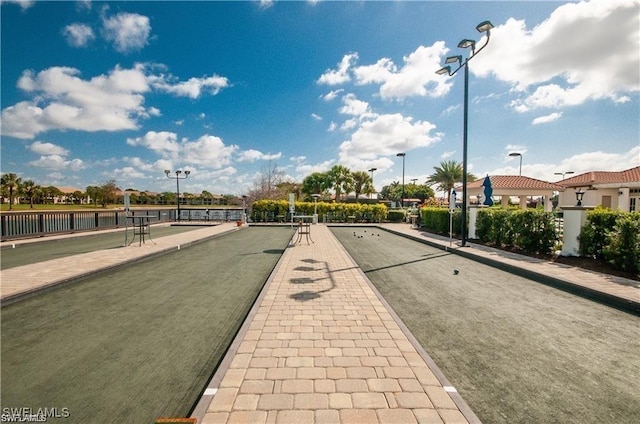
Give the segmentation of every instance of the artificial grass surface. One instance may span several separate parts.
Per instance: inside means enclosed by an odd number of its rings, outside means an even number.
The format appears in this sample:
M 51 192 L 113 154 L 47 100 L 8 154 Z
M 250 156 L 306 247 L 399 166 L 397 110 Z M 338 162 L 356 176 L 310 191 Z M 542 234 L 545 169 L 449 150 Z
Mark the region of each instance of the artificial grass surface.
M 189 412 L 234 336 L 293 233 L 289 228 L 260 227 L 241 230 L 73 284 L 2 308 L 2 386 L 1 407 L 68 408 L 71 417 L 51 422 L 78 423 L 151 423 L 157 417 L 184 416 Z
M 332 231 L 482 421 L 488 423 L 637 423 L 640 416 L 640 377 L 640 321 L 637 317 L 408 239 L 376 229 L 334 227 Z
M 53 240 L 48 240 L 44 238 L 42 242 L 34 243 L 17 244 L 15 248 L 4 247 L 0 252 L 0 269 L 8 269 L 13 267 L 37 263 L 43 261 L 62 258 L 73 255 L 105 249 L 121 247 L 124 243 L 125 239 L 124 231 L 106 233 L 78 235 L 77 237 Z M 196 229 L 199 227 L 177 226 L 152 226 L 151 231 L 152 239 L 173 235 Z M 133 236 L 133 230 L 130 226 L 128 237 L 130 242 Z M 136 245 L 138 241 L 137 235 L 135 241 Z

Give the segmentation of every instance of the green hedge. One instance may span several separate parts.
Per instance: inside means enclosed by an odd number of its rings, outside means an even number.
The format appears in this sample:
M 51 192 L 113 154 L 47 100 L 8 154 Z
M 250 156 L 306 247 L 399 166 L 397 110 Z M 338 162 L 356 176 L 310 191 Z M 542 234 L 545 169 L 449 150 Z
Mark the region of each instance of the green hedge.
M 557 232 L 553 213 L 534 209 L 527 209 L 507 210 L 500 208 L 479 209 L 476 224 L 476 235 L 482 242 L 494 244 L 500 246 L 512 246 L 529 253 L 539 253 L 543 254 L 552 253 L 557 240 Z
M 581 230 L 579 239 L 581 255 L 609 262 L 617 268 L 629 272 L 640 272 L 640 213 L 632 213 L 615 211 L 599 208 L 587 213 L 587 221 Z
M 387 218 L 390 222 L 394 222 L 396 223 L 400 222 L 404 222 L 406 218 L 406 212 L 402 210 L 389 210 L 387 214 Z
M 421 214 L 422 224 L 427 230 L 448 236 L 450 227 L 450 213 L 448 208 L 440 207 L 426 207 L 421 209 Z M 460 235 L 461 231 L 462 215 L 460 210 L 456 209 L 453 213 L 453 220 L 452 224 L 453 234 Z
M 319 216 L 319 221 L 322 222 L 326 218 L 331 221 L 346 222 L 354 218 L 356 222 L 380 222 L 387 218 L 387 207 L 383 204 L 337 203 L 318 202 L 295 202 L 295 215 L 313 215 L 315 207 Z M 251 206 L 251 220 L 255 222 L 274 222 L 279 220 L 290 221 L 289 208 L 289 202 L 285 200 L 257 200 Z

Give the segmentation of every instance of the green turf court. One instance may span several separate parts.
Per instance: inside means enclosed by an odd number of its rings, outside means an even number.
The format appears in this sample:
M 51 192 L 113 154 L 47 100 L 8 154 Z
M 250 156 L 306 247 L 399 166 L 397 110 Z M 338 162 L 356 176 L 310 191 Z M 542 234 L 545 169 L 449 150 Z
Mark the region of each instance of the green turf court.
M 11 248 L 12 242 L 5 242 L 0 252 L 0 269 L 8 269 L 13 267 L 32 264 L 48 260 L 57 259 L 98 250 L 116 248 L 123 246 L 125 239 L 124 231 L 95 234 L 86 234 L 75 237 L 51 240 L 44 238 L 42 242 L 17 244 L 15 248 Z M 152 226 L 151 231 L 152 240 L 197 229 L 197 226 Z M 133 231 L 131 226 L 128 233 L 128 240 L 132 241 Z M 136 235 L 135 244 L 138 240 Z
M 334 227 L 333 232 L 477 415 L 484 423 L 514 423 L 637 424 L 640 420 L 640 319 L 636 316 L 587 300 L 382 230 L 375 229 Z
M 229 345 L 273 268 L 293 235 L 293 230 L 285 227 L 256 227 L 233 232 L 192 246 L 99 275 L 5 307 L 1 309 L 2 407 L 67 408 L 71 417 L 47 422 L 82 423 L 149 423 L 159 416 L 183 416 L 188 414 Z

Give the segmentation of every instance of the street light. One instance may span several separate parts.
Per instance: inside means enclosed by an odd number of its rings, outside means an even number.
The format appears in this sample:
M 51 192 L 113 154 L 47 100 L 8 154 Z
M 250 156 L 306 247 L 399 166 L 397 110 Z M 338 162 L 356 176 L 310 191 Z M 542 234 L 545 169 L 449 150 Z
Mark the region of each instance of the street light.
M 458 45 L 459 48 L 471 48 L 471 54 L 463 61 L 462 55 L 446 57 L 445 64 L 458 63 L 458 68 L 452 71 L 450 66 L 443 67 L 435 72 L 439 75 L 447 74 L 452 77 L 455 74 L 462 68 L 464 68 L 464 99 L 463 122 L 463 188 L 464 194 L 462 200 L 462 219 L 461 246 L 465 246 L 467 234 L 466 224 L 467 214 L 467 153 L 468 119 L 468 82 L 469 78 L 468 63 L 477 54 L 488 45 L 490 38 L 490 30 L 494 27 L 490 21 L 484 21 L 476 26 L 476 30 L 481 33 L 486 33 L 486 41 L 476 52 L 476 42 L 468 39 L 463 39 Z
M 521 176 L 522 164 L 522 155 L 523 154 L 514 152 L 515 153 L 509 153 L 509 156 L 512 157 L 518 157 L 520 158 L 519 175 L 520 176 Z
M 311 196 L 313 197 L 314 201 L 314 216 L 313 218 L 314 224 L 317 224 L 317 201 L 320 196 L 321 198 L 321 195 L 319 194 L 312 194 Z
M 375 191 L 375 189 L 373 179 L 373 172 L 377 170 L 378 169 L 374 167 L 368 170 L 371 174 L 371 180 L 372 190 Z M 370 193 L 370 198 L 371 200 L 372 193 Z
M 183 171 L 179 170 L 175 171 L 175 177 L 170 175 L 172 171 L 168 170 L 165 170 L 164 172 L 168 178 L 175 178 L 176 182 L 177 197 L 176 202 L 177 200 L 177 216 L 176 220 L 180 222 L 180 203 L 179 196 L 180 192 L 179 187 L 179 180 L 182 179 L 187 179 L 190 173 L 190 171 L 188 170 L 184 171 L 184 176 L 181 176 L 182 172 Z
M 561 175 L 562 180 L 566 179 L 565 178 L 565 175 L 574 174 L 574 171 L 566 171 L 562 172 L 555 172 L 554 175 Z
M 403 201 L 404 197 L 404 186 L 405 166 L 405 161 L 406 153 L 397 153 L 396 157 L 402 157 L 403 164 L 402 179 L 401 201 L 401 208 L 404 209 Z
M 582 206 L 582 203 L 583 197 L 585 193 L 580 187 L 575 193 L 577 202 L 576 206 Z
M 413 185 L 415 185 L 417 180 L 419 179 L 415 178 L 414 179 L 410 179 L 410 181 L 411 181 Z

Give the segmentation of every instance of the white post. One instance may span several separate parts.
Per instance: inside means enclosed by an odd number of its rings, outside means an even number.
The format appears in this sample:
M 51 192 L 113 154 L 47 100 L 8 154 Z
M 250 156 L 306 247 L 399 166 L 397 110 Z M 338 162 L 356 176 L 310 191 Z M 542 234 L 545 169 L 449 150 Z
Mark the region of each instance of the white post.
M 578 238 L 581 232 L 581 230 L 586 221 L 587 212 L 593 209 L 593 207 L 570 206 L 564 206 L 560 208 L 563 210 L 564 221 L 563 226 L 563 244 L 561 254 L 563 256 L 579 256 L 579 242 Z
M 476 231 L 478 211 L 483 208 L 488 207 L 485 205 L 473 205 L 469 207 L 469 230 L 468 239 L 477 239 Z

